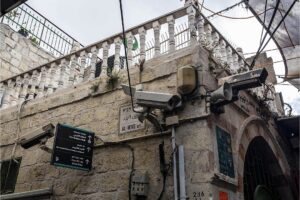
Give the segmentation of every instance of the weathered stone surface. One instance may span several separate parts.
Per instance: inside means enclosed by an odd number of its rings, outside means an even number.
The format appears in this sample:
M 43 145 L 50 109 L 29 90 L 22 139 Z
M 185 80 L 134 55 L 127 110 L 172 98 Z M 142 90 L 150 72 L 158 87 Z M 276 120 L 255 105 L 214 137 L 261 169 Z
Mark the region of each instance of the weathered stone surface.
M 1 31 L 0 36 L 1 37 L 0 42 L 2 42 L 0 52 L 0 61 L 5 61 L 14 67 L 7 69 L 4 65 L 0 65 L 0 81 L 4 79 L 20 73 L 21 72 L 26 71 L 34 67 L 36 67 L 51 60 L 55 58 L 49 53 L 38 47 L 34 46 L 30 40 L 13 31 L 9 26 L 4 24 L 0 24 Z
M 98 78 L 75 86 L 62 89 L 50 95 L 28 102 L 21 111 L 20 118 L 20 136 L 24 135 L 27 131 L 31 131 L 48 123 L 65 123 L 95 132 L 100 139 L 95 140 L 98 146 L 94 148 L 93 167 L 90 172 L 79 171 L 50 165 L 51 154 L 41 150 L 38 145 L 26 150 L 18 146 L 15 156 L 23 156 L 19 176 L 17 182 L 17 191 L 37 189 L 53 186 L 55 199 L 102 199 L 123 200 L 128 199 L 128 191 L 129 179 L 133 157 L 129 145 L 133 148 L 134 156 L 134 176 L 140 176 L 147 172 L 149 176 L 149 199 L 157 199 L 162 188 L 163 182 L 160 166 L 159 145 L 164 141 L 164 147 L 166 163 L 171 167 L 168 172 L 165 193 L 163 199 L 173 199 L 172 155 L 177 152 L 172 150 L 170 135 L 161 136 L 154 126 L 146 120 L 145 129 L 119 135 L 119 106 L 131 104 L 130 97 L 126 96 L 119 86 L 112 90 L 108 89 L 106 85 L 107 79 Z M 175 130 L 176 144 L 184 145 L 185 167 L 188 197 L 193 198 L 194 192 L 203 191 L 207 200 L 213 192 L 218 193 L 219 187 L 213 188 L 210 181 L 219 171 L 215 126 L 219 125 L 231 133 L 232 140 L 237 140 L 236 133 L 240 125 L 239 118 L 246 119 L 245 113 L 241 114 L 237 106 L 226 106 L 226 112 L 222 115 L 211 114 L 204 98 L 200 97 L 192 100 L 184 100 L 183 105 L 175 114 L 179 116 L 179 123 Z M 201 76 L 208 76 L 198 81 L 206 81 L 214 88 L 217 83 L 217 79 L 207 71 L 208 57 L 203 49 L 195 52 L 187 48 L 173 54 L 160 56 L 146 63 L 144 71 L 140 74 L 136 68 L 131 71 L 134 83 L 139 83 L 139 75 L 145 90 L 160 92 L 176 93 L 176 72 L 178 67 L 189 65 L 202 65 L 198 72 Z M 13 107 L 0 112 L 0 129 L 1 145 L 16 141 L 18 108 Z M 0 148 L 1 158 L 7 159 L 11 156 L 13 145 Z M 249 134 L 254 137 L 263 130 L 254 123 L 249 125 L 249 129 L 253 129 Z M 122 71 L 120 75 L 123 79 L 119 82 L 127 83 L 126 72 Z M 131 138 L 131 142 L 110 143 Z M 47 146 L 52 146 L 54 138 L 47 140 Z M 143 137 L 150 136 L 155 138 L 133 139 L 135 137 Z M 241 158 L 234 161 L 235 167 L 240 162 Z M 100 86 L 97 90 L 91 90 L 94 85 Z M 242 172 L 242 166 L 238 165 L 237 170 Z M 201 59 L 196 59 L 202 51 Z M 33 61 L 25 61 L 34 65 Z M 242 139 L 241 144 L 246 143 Z M 159 112 L 154 112 L 160 116 Z M 237 152 L 234 156 L 239 156 Z

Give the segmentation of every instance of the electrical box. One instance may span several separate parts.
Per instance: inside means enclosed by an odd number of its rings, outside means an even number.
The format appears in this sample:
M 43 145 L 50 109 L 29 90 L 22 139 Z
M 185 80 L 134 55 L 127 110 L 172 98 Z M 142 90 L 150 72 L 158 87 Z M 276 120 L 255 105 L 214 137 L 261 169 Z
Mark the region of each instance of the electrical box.
M 138 176 L 134 176 L 132 179 L 131 190 L 131 194 L 134 196 L 142 196 L 146 197 L 148 195 L 149 185 L 149 180 L 148 173 L 143 174 L 145 175 Z
M 177 72 L 177 90 L 179 94 L 186 95 L 191 94 L 195 89 L 197 85 L 196 71 L 194 67 L 190 66 L 186 66 L 179 68 Z

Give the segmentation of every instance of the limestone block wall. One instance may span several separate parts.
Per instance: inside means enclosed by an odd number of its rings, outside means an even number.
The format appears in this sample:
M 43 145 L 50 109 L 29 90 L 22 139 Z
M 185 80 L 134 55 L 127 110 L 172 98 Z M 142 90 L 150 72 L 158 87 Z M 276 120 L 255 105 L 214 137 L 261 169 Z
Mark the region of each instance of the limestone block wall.
M 0 80 L 3 80 L 12 76 L 28 70 L 48 62 L 55 57 L 41 48 L 37 45 L 32 43 L 29 39 L 25 37 L 11 29 L 8 25 L 0 23 Z
M 163 181 L 160 169 L 158 146 L 164 140 L 166 159 L 169 164 L 172 151 L 170 141 L 170 134 L 162 135 L 150 124 L 146 122 L 145 129 L 139 131 L 119 134 L 119 109 L 121 105 L 130 105 L 130 98 L 124 94 L 120 86 L 111 91 L 106 85 L 106 81 L 98 78 L 92 81 L 77 85 L 72 88 L 63 89 L 47 97 L 34 100 L 26 104 L 20 114 L 20 120 L 21 136 L 27 132 L 50 122 L 54 124 L 63 123 L 94 131 L 96 135 L 105 141 L 117 141 L 142 136 L 152 136 L 147 139 L 133 140 L 127 144 L 134 148 L 134 166 L 135 174 L 141 174 L 148 171 L 150 181 L 149 199 L 157 199 L 162 189 Z M 129 148 L 125 145 L 109 145 L 101 146 L 101 140 L 95 140 L 99 147 L 94 148 L 93 165 L 93 170 L 87 173 L 74 170 L 55 167 L 50 164 L 50 154 L 40 149 L 38 145 L 26 150 L 18 146 L 14 157 L 22 157 L 22 161 L 15 192 L 21 192 L 53 186 L 55 199 L 128 199 L 128 183 L 131 170 L 132 154 Z M 140 79 L 144 84 L 145 90 L 163 92 L 176 93 L 176 72 L 178 67 L 192 64 L 192 49 L 185 49 L 170 55 L 166 55 L 146 63 L 144 71 L 140 74 L 137 67 L 131 70 L 132 84 L 138 84 Z M 12 154 L 13 144 L 17 136 L 17 118 L 18 112 L 16 106 L 1 111 L 0 127 L 1 137 L 1 160 L 9 159 Z M 167 178 L 164 199 L 173 199 L 173 178 L 171 170 Z M 127 83 L 126 71 L 120 73 L 121 82 Z M 188 119 L 191 115 L 183 112 L 182 119 Z M 47 142 L 47 146 L 52 146 L 53 138 Z
M 15 192 L 29 191 L 53 186 L 55 199 L 98 199 L 127 200 L 129 180 L 133 155 L 128 145 L 133 148 L 134 158 L 134 174 L 138 175 L 148 172 L 149 176 L 149 200 L 157 199 L 163 187 L 163 178 L 160 171 L 159 146 L 164 141 L 166 162 L 171 163 L 173 151 L 171 147 L 171 136 L 169 131 L 163 134 L 147 121 L 143 130 L 119 134 L 119 127 L 120 105 L 130 105 L 130 97 L 125 95 L 119 85 L 112 89 L 107 85 L 107 80 L 99 77 L 94 80 L 82 83 L 69 88 L 62 89 L 48 96 L 35 99 L 26 104 L 19 114 L 16 106 L 1 110 L 0 117 L 0 154 L 1 160 L 9 159 L 11 156 L 22 157 L 22 161 Z M 229 200 L 243 199 L 243 182 L 242 178 L 243 160 L 240 155 L 244 155 L 246 149 L 241 148 L 243 131 L 242 127 L 246 124 L 249 117 L 254 116 L 259 117 L 255 107 L 246 107 L 239 102 L 225 106 L 225 113 L 220 115 L 211 114 L 204 97 L 199 96 L 191 100 L 184 100 L 184 106 L 175 113 L 179 118 L 179 124 L 175 129 L 175 137 L 177 145 L 184 145 L 186 188 L 188 197 L 193 200 L 218 200 L 220 191 L 229 193 Z M 95 132 L 96 136 L 107 142 L 115 142 L 127 140 L 126 144 L 104 145 L 101 140 L 97 139 L 93 159 L 93 169 L 89 172 L 82 172 L 74 170 L 56 167 L 50 165 L 51 154 L 41 149 L 38 145 L 26 150 L 18 145 L 14 155 L 12 154 L 15 138 L 50 122 L 54 124 L 63 123 Z M 204 89 L 211 91 L 217 89 L 217 80 L 209 69 L 216 64 L 209 59 L 209 52 L 198 46 L 191 46 L 147 61 L 142 72 L 137 68 L 130 68 L 132 85 L 143 84 L 144 90 L 160 92 L 176 93 L 177 77 L 176 73 L 178 68 L 184 66 L 195 66 L 198 74 L 200 89 L 202 93 Z M 234 160 L 235 178 L 229 178 L 221 174 L 218 165 L 219 161 L 215 129 L 217 125 L 229 132 L 231 136 Z M 164 199 L 174 199 L 172 165 L 167 176 Z M 270 120 L 268 126 L 275 139 L 277 136 L 274 121 Z M 126 71 L 121 71 L 119 83 L 127 83 Z M 288 175 L 288 166 L 284 159 L 280 157 L 282 166 Z M 47 147 L 53 147 L 53 137 L 46 142 Z M 275 152 L 281 152 L 273 141 L 269 143 L 274 146 Z M 242 93 L 252 101 L 251 96 L 246 93 Z M 262 131 L 256 134 L 255 129 L 251 133 L 259 135 Z M 20 134 L 18 130 L 18 123 L 20 126 Z

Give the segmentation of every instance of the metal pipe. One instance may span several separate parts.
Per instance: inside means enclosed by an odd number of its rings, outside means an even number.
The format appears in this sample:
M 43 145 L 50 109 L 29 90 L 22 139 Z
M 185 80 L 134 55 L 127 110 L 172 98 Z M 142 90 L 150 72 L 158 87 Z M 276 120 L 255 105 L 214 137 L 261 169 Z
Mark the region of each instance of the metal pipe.
M 15 193 L 4 195 L 0 195 L 0 199 L 3 200 L 11 200 L 15 199 L 15 200 L 24 198 L 39 197 L 46 196 L 50 196 L 54 193 L 53 192 L 52 188 L 44 188 L 46 189 L 42 189 L 30 191 L 25 192 Z
M 177 200 L 178 199 L 177 178 L 177 171 L 176 154 L 176 150 L 175 133 L 175 128 L 173 125 L 172 129 L 172 133 L 171 138 L 172 142 L 173 156 L 173 173 L 174 195 L 174 200 Z
M 182 200 L 180 199 L 184 199 L 186 200 L 187 196 L 186 195 L 186 190 L 185 186 L 186 188 L 185 177 L 185 170 L 184 153 L 184 146 L 182 145 L 181 144 L 178 148 L 179 167 L 179 186 L 180 198 L 178 199 Z

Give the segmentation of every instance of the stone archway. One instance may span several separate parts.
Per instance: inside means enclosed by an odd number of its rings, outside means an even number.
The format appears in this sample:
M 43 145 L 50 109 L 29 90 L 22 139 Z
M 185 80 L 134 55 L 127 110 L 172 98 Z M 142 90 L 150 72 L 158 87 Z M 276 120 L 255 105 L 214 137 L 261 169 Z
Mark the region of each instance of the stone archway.
M 251 116 L 244 120 L 244 121 L 237 132 L 235 144 L 234 148 L 236 168 L 236 175 L 238 179 L 238 192 L 241 199 L 245 199 L 241 196 L 243 196 L 244 190 L 244 179 L 243 181 L 244 173 L 244 167 L 246 155 L 249 146 L 251 142 L 257 137 L 261 137 L 265 142 L 274 156 L 277 161 L 280 168 L 285 176 L 289 176 L 290 170 L 286 159 L 282 150 L 276 140 L 274 136 L 268 128 L 265 121 L 263 121 L 260 117 L 256 116 Z
M 247 150 L 245 158 L 244 167 L 243 180 L 244 196 L 244 200 L 253 200 L 255 190 L 258 186 L 262 186 L 269 189 L 268 190 L 272 193 L 273 197 L 272 199 L 277 200 L 293 199 L 292 193 L 288 185 L 288 181 L 282 171 L 275 156 L 267 143 L 262 136 L 258 136 L 253 139 L 250 143 Z

